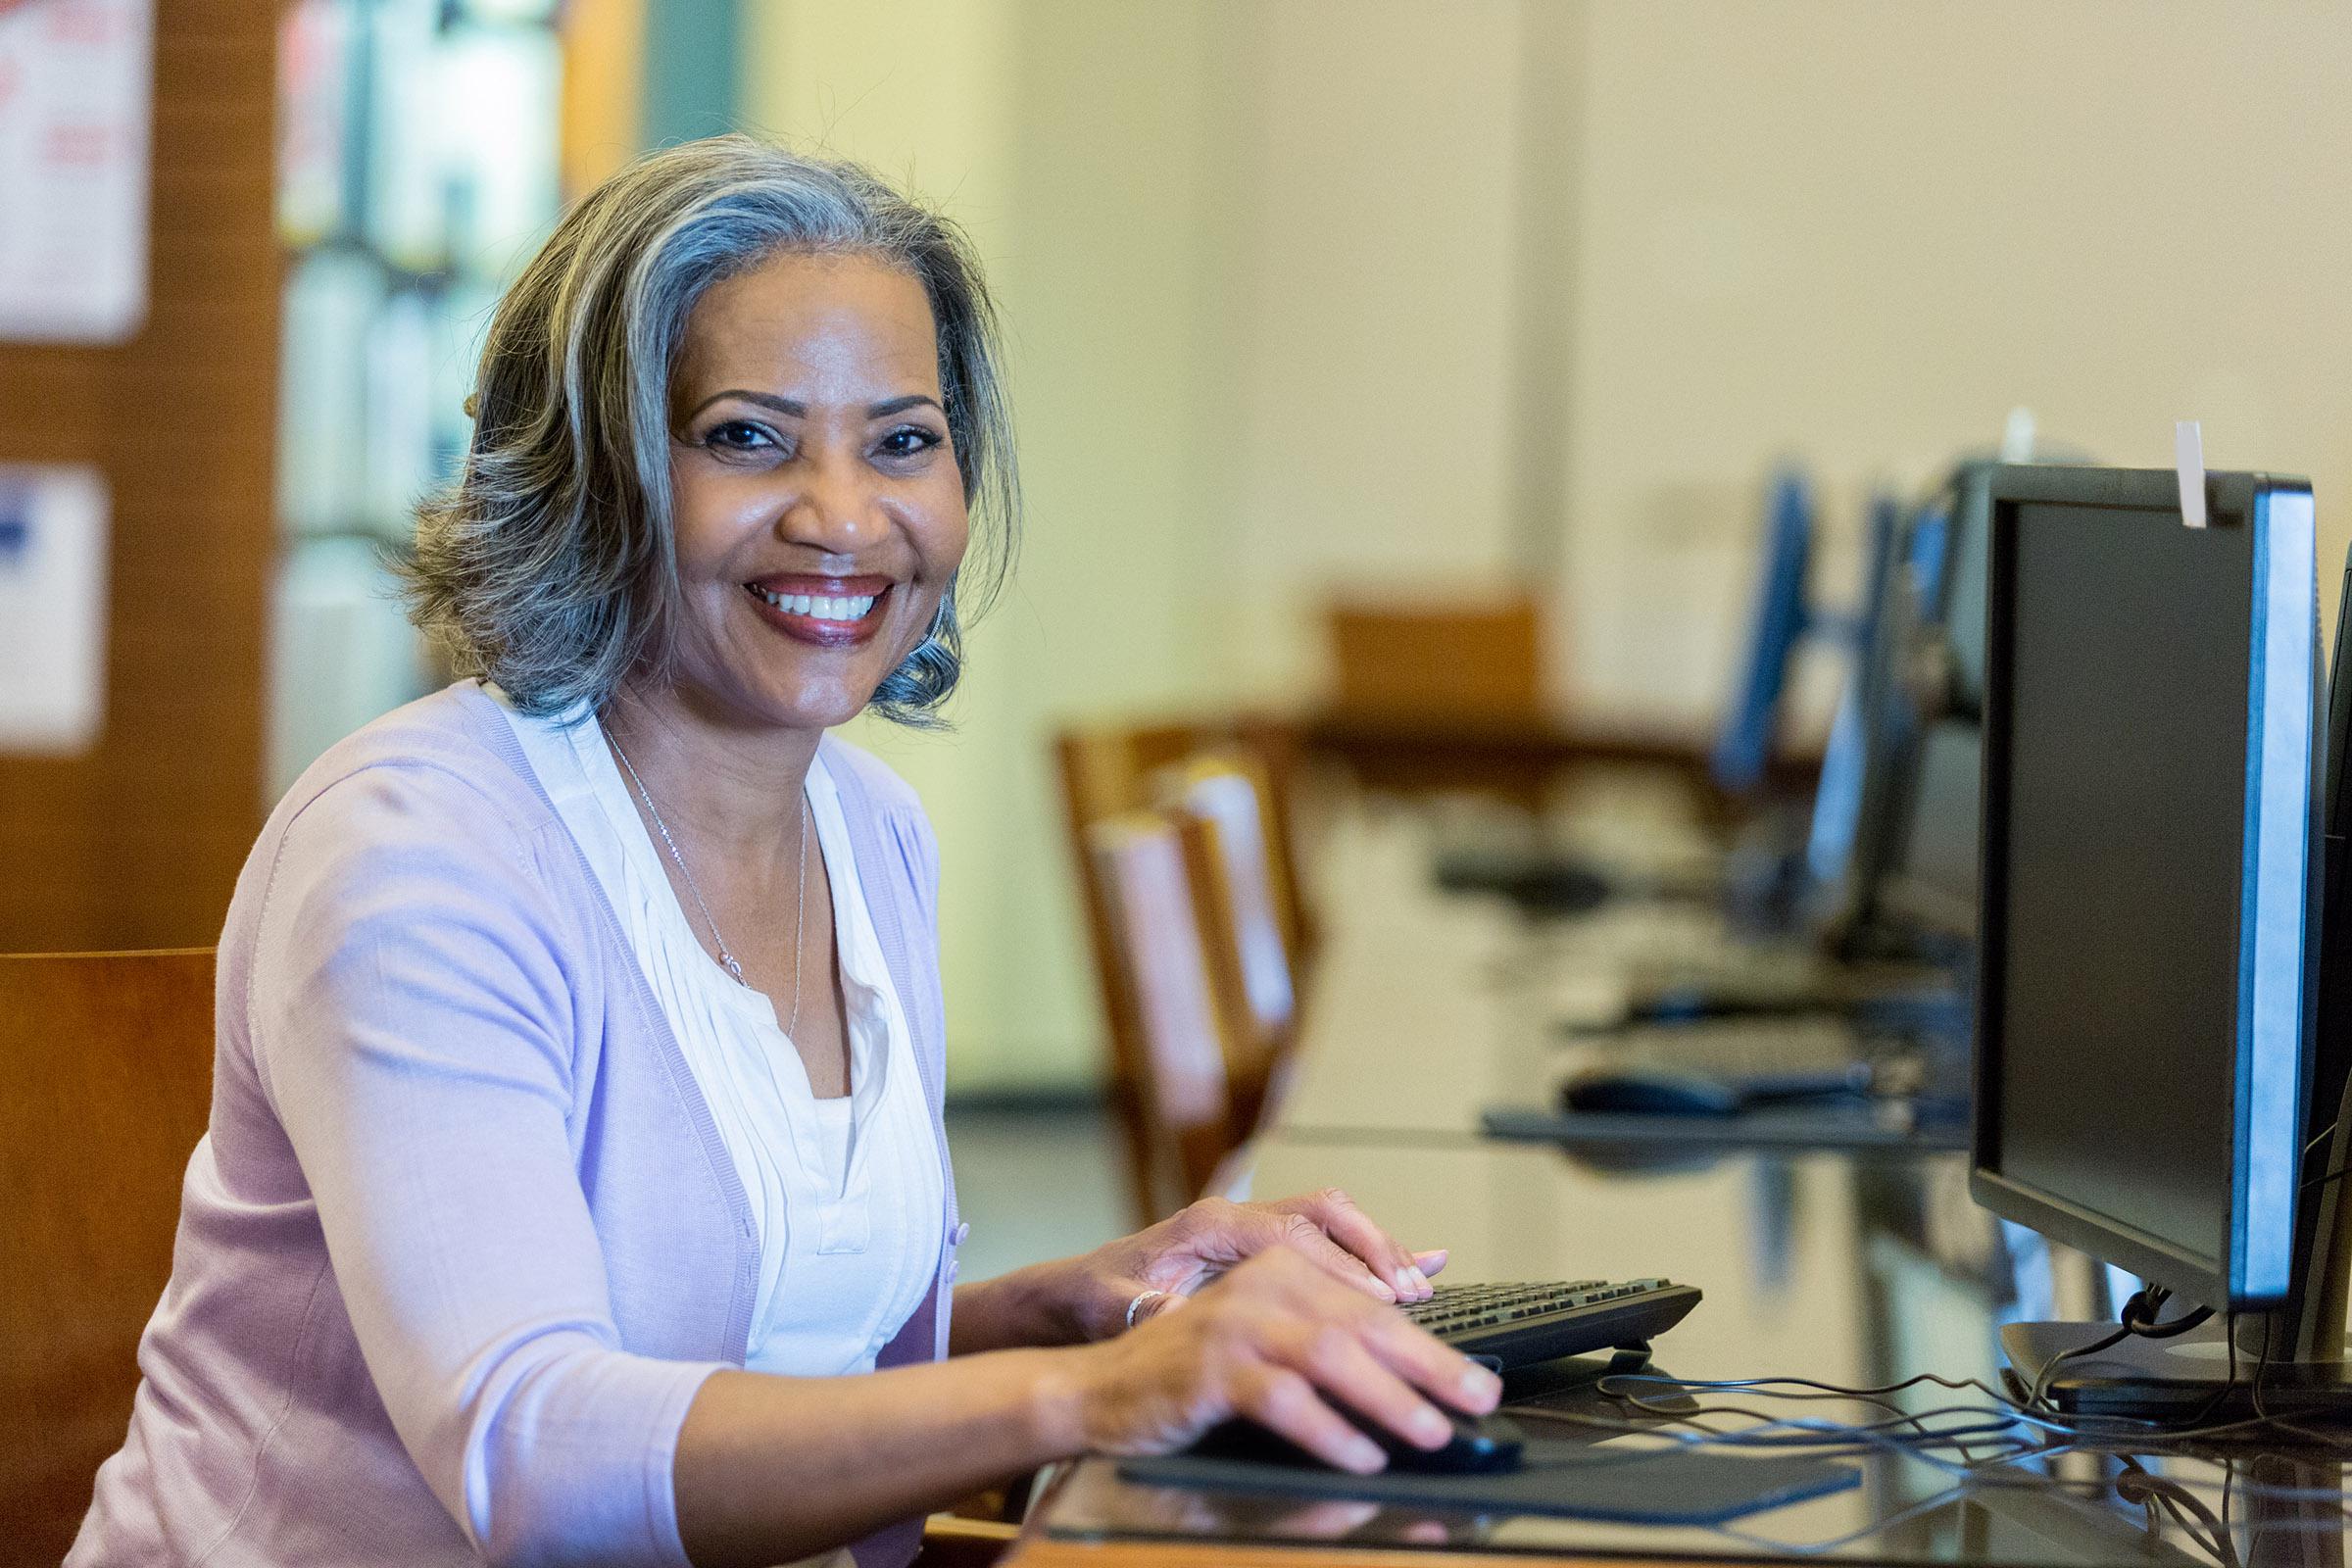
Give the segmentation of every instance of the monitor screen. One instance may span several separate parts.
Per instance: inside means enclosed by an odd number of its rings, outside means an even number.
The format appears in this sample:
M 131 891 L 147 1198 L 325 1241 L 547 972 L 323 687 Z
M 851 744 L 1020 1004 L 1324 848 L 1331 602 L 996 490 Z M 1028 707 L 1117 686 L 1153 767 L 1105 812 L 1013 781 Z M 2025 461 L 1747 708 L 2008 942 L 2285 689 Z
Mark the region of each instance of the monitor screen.
M 2285 1287 L 2283 1228 L 2290 1225 L 2306 906 L 2310 877 L 2316 584 L 2307 494 L 2300 536 L 2251 515 L 2191 531 L 2155 476 L 2077 469 L 2081 483 L 2034 477 L 1996 480 L 1987 685 L 1987 867 L 1977 1165 L 2003 1197 L 2032 1200 L 2024 1213 L 1986 1198 L 1991 1207 L 2216 1307 L 2272 1298 Z
M 1925 653 L 1940 642 L 1951 514 L 1947 496 L 1939 494 L 1908 519 L 1899 547 L 1856 708 L 1860 755 L 1849 827 L 1838 860 L 1818 856 L 1813 864 L 1825 902 L 1833 945 L 1842 951 L 1870 948 L 1885 937 L 1886 896 L 1902 859 L 1909 825 L 1915 814 L 1919 755 L 1924 722 L 1915 674 Z M 1964 829 L 1973 841 L 1973 814 Z
M 1835 713 L 1816 789 L 1805 853 L 1807 878 L 1817 890 L 1838 886 L 1850 860 L 1863 803 L 1867 734 L 1896 622 L 1893 601 L 1903 579 L 1899 555 L 1905 526 L 1900 505 L 1890 497 L 1880 496 L 1871 504 L 1861 604 L 1855 616 L 1848 674 Z
M 1789 662 L 1807 624 L 1806 588 L 1814 523 L 1811 492 L 1802 474 L 1790 469 L 1778 474 L 1769 488 L 1765 531 L 1749 632 L 1737 676 L 1737 687 L 1711 757 L 1711 770 L 1719 786 L 1732 794 L 1744 794 L 1760 784 L 1771 760 Z
M 1943 717 L 1927 726 L 1919 736 L 1913 766 L 1913 786 L 1900 844 L 1886 870 L 1883 899 L 1889 915 L 1909 926 L 1966 942 L 1975 935 L 1979 895 L 1979 847 L 1981 736 L 1975 719 Z

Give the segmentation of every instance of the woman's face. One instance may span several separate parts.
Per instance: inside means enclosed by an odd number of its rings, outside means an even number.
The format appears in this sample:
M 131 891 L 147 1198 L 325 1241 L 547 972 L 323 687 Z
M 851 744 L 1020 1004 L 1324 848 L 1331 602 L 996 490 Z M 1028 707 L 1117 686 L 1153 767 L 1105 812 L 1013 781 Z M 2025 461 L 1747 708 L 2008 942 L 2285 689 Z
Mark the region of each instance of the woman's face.
M 926 634 L 967 544 L 967 507 L 943 405 L 933 318 L 924 290 L 911 275 L 869 258 L 784 254 L 708 289 L 692 314 L 672 395 L 672 487 L 681 600 L 677 680 L 724 720 L 773 728 L 824 728 L 851 719 Z

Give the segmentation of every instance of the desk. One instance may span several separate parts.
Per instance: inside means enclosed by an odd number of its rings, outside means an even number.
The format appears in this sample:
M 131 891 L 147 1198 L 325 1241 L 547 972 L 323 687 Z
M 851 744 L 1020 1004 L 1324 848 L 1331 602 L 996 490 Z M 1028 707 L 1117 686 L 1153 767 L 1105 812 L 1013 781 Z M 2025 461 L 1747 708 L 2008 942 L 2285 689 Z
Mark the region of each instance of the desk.
M 1405 819 L 1352 822 L 1340 843 L 1322 906 L 1335 911 L 1302 1002 L 1298 1060 L 1276 1121 L 1281 1133 L 1385 1140 L 1479 1136 L 1481 1111 L 1494 1103 L 1547 1102 L 1566 1063 L 1561 1022 L 1603 1020 L 1624 1011 L 1631 961 L 1694 960 L 1721 954 L 1733 941 L 1720 914 L 1702 905 L 1613 903 L 1576 920 L 1531 920 L 1499 898 L 1442 894 L 1430 881 L 1430 837 Z M 1671 848 L 1666 865 L 1688 865 L 1688 845 Z M 1602 842 L 1598 856 L 1623 860 L 1632 851 Z
M 1663 1152 L 1634 1162 L 1475 1138 L 1476 1107 L 1542 1065 L 1546 1046 L 1526 955 L 1544 942 L 1494 909 L 1431 899 L 1393 881 L 1383 898 L 1361 898 L 1403 859 L 1358 886 L 1314 993 L 1297 1094 L 1255 1153 L 1254 1186 L 1263 1195 L 1338 1184 L 1413 1247 L 1447 1246 L 1454 1279 L 1665 1276 L 1702 1287 L 1707 1298 L 1656 1346 L 1656 1369 L 1692 1380 L 1795 1375 L 1850 1386 L 1880 1386 L 1922 1372 L 1997 1381 L 1996 1326 L 2005 1316 L 2098 1315 L 2097 1274 L 2077 1257 L 2028 1253 L 1966 1196 L 1964 1156 L 1946 1153 L 1862 1160 L 1830 1153 Z M 1880 1449 L 1857 1456 L 1859 1487 L 1713 1529 L 1661 1529 L 1525 1515 L 1494 1517 L 1132 1485 L 1101 1458 L 1064 1468 L 1035 1509 L 1014 1568 L 1221 1568 L 1277 1557 L 1304 1568 L 1502 1551 L 1559 1563 L 1604 1556 L 1717 1561 L 1809 1555 L 1903 1564 L 1998 1563 L 2024 1568 L 2150 1563 L 2341 1568 L 2341 1506 L 2297 1492 L 2337 1488 L 2342 1470 L 2333 1460 L 2153 1452 L 2080 1451 L 1957 1490 L 1954 1475 L 1919 1457 Z M 1533 1436 L 1604 1435 L 1587 1423 L 1629 1418 L 1584 1380 L 1552 1378 L 1552 1388 L 1515 1379 L 1511 1398 Z M 2234 1559 L 2203 1544 L 2144 1489 L 2170 1486 L 2235 1531 Z M 1968 1398 L 1931 1388 L 1902 1401 L 1915 1414 Z

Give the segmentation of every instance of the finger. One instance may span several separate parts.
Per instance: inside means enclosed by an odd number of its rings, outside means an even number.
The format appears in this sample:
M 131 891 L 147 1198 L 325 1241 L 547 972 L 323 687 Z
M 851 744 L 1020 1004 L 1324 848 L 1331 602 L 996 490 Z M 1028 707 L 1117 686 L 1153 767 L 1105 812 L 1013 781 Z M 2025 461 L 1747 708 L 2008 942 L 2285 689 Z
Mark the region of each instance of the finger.
M 1375 1473 L 1385 1466 L 1386 1455 L 1380 1447 L 1322 1400 L 1303 1375 L 1285 1367 L 1259 1362 L 1251 1373 L 1237 1379 L 1235 1409 L 1240 1413 L 1336 1467 L 1359 1474 Z
M 1340 1247 L 1315 1219 L 1302 1211 L 1284 1212 L 1274 1211 L 1265 1216 L 1279 1231 L 1280 1244 L 1313 1264 L 1323 1274 L 1384 1303 L 1400 1299 L 1398 1287 L 1382 1278 L 1357 1255 Z
M 1487 1414 L 1500 1401 L 1501 1379 L 1446 1345 L 1400 1313 L 1372 1306 L 1359 1296 L 1338 1290 L 1323 1272 L 1299 1265 L 1294 1256 L 1275 1255 L 1251 1264 L 1252 1291 L 1263 1293 L 1262 1299 L 1296 1321 L 1341 1324 L 1356 1335 L 1391 1371 L 1445 1404 L 1471 1414 Z
M 1347 1535 L 1370 1521 L 1383 1508 L 1381 1502 L 1356 1499 L 1325 1499 L 1283 1514 L 1269 1522 L 1268 1534 L 1307 1540 L 1333 1540 Z
M 1414 1252 L 1414 1260 L 1425 1276 L 1433 1276 L 1443 1271 L 1449 1259 L 1449 1250 L 1439 1249 Z
M 1152 1319 L 1182 1308 L 1189 1304 L 1190 1298 L 1178 1292 L 1166 1291 L 1146 1298 L 1135 1310 L 1135 1322 L 1138 1327 Z
M 1296 1368 L 1307 1375 L 1324 1397 L 1382 1427 L 1418 1448 L 1434 1449 L 1447 1441 L 1452 1429 L 1445 1414 L 1366 1347 L 1361 1324 L 1309 1319 L 1298 1325 L 1299 1333 L 1277 1348 Z
M 1397 1375 L 1445 1404 L 1470 1414 L 1488 1414 L 1498 1404 L 1501 1394 L 1501 1378 L 1441 1342 L 1400 1314 L 1371 1314 L 1362 1331 L 1370 1350 Z
M 1398 1300 L 1415 1301 L 1428 1298 L 1431 1287 L 1412 1253 L 1376 1223 L 1342 1189 L 1330 1188 L 1301 1198 L 1289 1200 L 1279 1206 L 1293 1206 L 1314 1220 L 1336 1243 L 1361 1260 L 1372 1273 L 1394 1289 Z

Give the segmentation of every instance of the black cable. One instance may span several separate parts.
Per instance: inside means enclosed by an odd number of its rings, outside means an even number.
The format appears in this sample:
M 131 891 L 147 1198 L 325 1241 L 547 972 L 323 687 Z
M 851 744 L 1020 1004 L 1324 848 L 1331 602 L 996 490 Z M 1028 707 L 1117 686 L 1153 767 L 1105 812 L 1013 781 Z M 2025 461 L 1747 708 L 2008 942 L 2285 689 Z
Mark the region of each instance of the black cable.
M 2124 1457 L 2125 1472 L 2115 1483 L 2117 1495 L 2145 1505 L 2151 1499 L 2163 1505 L 2186 1533 L 2227 1568 L 2239 1568 L 2238 1558 L 2226 1523 L 2184 1487 L 2170 1478 L 2158 1476 L 2146 1470 L 2133 1455 Z M 2192 1511 L 2205 1528 L 2202 1532 L 2187 1516 Z M 2138 1497 L 2132 1496 L 2133 1491 L 2143 1494 Z

